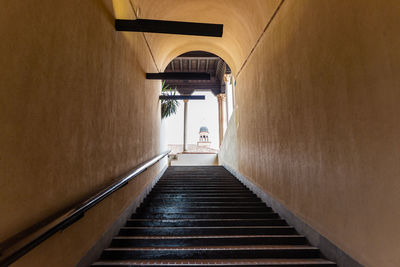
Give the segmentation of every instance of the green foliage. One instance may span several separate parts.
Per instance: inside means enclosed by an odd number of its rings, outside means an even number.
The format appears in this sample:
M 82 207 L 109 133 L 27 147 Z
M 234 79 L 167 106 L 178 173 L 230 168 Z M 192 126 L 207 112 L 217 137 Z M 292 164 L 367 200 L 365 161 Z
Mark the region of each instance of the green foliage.
M 176 113 L 179 103 L 177 100 L 173 100 L 169 99 L 167 100 L 161 100 L 161 118 L 163 119 L 168 117 Z M 176 95 L 176 87 L 175 89 L 169 88 L 169 86 L 165 84 L 165 81 L 163 81 L 162 84 L 161 95 L 170 96 Z

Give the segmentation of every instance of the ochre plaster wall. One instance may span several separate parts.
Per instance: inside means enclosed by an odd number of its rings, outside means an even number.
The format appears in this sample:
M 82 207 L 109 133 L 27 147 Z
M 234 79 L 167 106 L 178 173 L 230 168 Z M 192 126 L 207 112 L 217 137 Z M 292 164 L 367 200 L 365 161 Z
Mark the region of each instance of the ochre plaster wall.
M 237 79 L 236 98 L 237 104 L 236 125 L 231 124 L 227 132 L 234 131 L 237 125 L 238 160 L 229 164 L 238 164 L 238 171 L 245 175 L 347 253 L 366 266 L 400 266 L 400 208 L 400 77 L 400 6 L 398 0 L 384 1 L 370 0 L 332 1 L 310 0 L 304 1 L 286 0 Z M 231 153 L 229 144 L 223 144 L 224 154 Z
M 156 72 L 156 67 L 141 33 L 117 33 L 114 28 L 114 7 L 111 0 L 45 0 L 41 1 L 27 0 L 23 1 L 2 1 L 0 11 L 0 162 L 0 242 L 23 229 L 51 214 L 77 202 L 108 184 L 117 176 L 159 153 L 160 112 L 158 98 L 161 83 L 145 80 L 145 72 Z M 87 213 L 84 218 L 63 232 L 55 235 L 18 261 L 14 266 L 74 266 L 107 228 L 159 171 L 161 166 L 156 165 L 118 192 Z M 120 7 L 127 1 L 117 1 L 115 8 L 125 10 L 125 16 L 133 18 L 133 12 Z
M 234 112 L 228 122 L 227 130 L 225 132 L 218 156 L 219 165 L 228 165 L 235 170 L 238 170 L 238 162 L 237 139 L 237 128 L 235 116 Z

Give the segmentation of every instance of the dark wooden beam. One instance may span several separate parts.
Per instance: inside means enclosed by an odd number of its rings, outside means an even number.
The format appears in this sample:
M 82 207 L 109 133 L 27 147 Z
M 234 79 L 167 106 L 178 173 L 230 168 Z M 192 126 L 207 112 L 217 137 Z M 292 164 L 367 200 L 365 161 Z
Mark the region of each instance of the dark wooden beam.
M 205 96 L 203 95 L 173 95 L 169 96 L 165 95 L 162 95 L 158 97 L 160 98 L 158 99 L 163 100 L 205 100 Z
M 165 72 L 163 73 L 146 73 L 146 79 L 176 80 L 210 80 L 211 78 L 210 74 L 209 73 L 191 72 Z
M 221 84 L 217 83 L 207 84 L 204 83 L 194 84 L 172 83 L 171 84 L 167 83 L 165 84 L 168 85 L 169 88 L 176 88 L 179 90 L 206 90 L 204 91 L 213 90 L 218 90 L 221 88 Z
M 147 32 L 154 33 L 174 34 L 189 35 L 203 36 L 214 37 L 222 37 L 223 31 L 223 24 L 196 23 L 192 22 L 167 21 L 161 20 L 135 19 L 137 20 L 115 19 L 115 26 L 117 31 Z
M 218 56 L 214 54 L 208 52 L 202 51 L 191 51 L 180 55 L 179 57 L 192 57 L 196 58 L 200 57 L 204 58 L 205 57 L 209 58 L 210 57 L 214 57 L 218 58 Z

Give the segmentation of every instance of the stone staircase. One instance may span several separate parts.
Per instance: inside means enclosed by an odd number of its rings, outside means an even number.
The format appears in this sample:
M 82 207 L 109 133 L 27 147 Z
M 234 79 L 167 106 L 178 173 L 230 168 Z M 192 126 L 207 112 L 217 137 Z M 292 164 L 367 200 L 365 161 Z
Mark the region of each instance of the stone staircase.
M 305 237 L 299 234 L 256 196 L 225 169 L 219 166 L 208 167 L 169 167 L 165 173 L 145 200 L 113 240 L 109 248 L 105 249 L 100 259 L 96 262 L 92 266 L 201 266 L 313 266 L 336 266 L 336 264 L 321 257 L 319 250 L 308 243 Z

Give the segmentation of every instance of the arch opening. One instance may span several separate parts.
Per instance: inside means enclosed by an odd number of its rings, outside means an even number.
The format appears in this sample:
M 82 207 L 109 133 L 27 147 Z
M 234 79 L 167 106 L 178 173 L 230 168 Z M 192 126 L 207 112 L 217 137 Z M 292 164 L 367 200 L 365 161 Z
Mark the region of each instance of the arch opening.
M 165 68 L 164 72 L 196 72 L 203 73 L 205 72 L 210 74 L 210 80 L 165 80 L 165 85 L 174 90 L 181 95 L 205 95 L 206 100 L 202 101 L 191 100 L 183 102 L 178 109 L 177 114 L 165 120 L 167 131 L 166 137 L 168 146 L 173 152 L 173 154 L 202 154 L 206 153 L 216 155 L 223 138 L 224 133 L 227 127 L 228 115 L 232 114 L 233 108 L 233 81 L 231 68 L 222 58 L 215 54 L 205 51 L 196 50 L 184 53 L 176 57 L 169 62 Z M 192 162 L 192 164 L 199 164 L 199 162 Z M 173 165 L 181 165 L 178 162 Z M 203 129 L 207 129 L 206 134 Z M 208 160 L 206 164 L 211 164 Z

